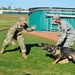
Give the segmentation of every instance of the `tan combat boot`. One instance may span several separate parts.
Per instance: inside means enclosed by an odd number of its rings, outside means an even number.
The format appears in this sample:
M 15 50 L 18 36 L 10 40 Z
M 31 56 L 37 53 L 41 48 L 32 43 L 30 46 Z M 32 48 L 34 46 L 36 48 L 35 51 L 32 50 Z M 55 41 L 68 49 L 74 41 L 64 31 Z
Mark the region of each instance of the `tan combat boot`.
M 22 52 L 22 56 L 25 58 L 27 58 L 27 54 L 26 56 L 25 52 Z
M 5 49 L 3 47 L 0 52 L 2 55 L 4 53 Z

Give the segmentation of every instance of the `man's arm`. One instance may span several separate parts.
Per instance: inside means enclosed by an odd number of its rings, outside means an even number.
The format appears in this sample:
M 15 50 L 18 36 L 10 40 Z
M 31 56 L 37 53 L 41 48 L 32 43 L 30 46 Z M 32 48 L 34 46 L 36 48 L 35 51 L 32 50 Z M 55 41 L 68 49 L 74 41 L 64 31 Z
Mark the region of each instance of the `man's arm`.
M 65 36 L 66 38 L 66 33 L 64 32 L 62 32 L 60 37 L 56 45 L 57 45 L 61 44 L 64 40 Z
M 24 29 L 29 32 L 33 31 L 36 27 L 37 26 L 32 26 L 30 29 L 29 27 L 25 22 Z
M 61 36 L 60 37 L 56 45 L 57 45 L 61 44 L 64 40 L 64 39 L 66 36 L 67 31 L 66 24 L 65 23 L 61 24 L 63 25 L 62 28 Z

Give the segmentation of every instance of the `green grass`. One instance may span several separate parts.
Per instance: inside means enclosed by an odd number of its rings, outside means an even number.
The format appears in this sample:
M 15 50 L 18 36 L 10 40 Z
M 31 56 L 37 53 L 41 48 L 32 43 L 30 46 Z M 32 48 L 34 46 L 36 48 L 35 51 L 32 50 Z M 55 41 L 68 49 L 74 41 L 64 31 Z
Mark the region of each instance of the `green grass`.
M 68 64 L 62 64 L 64 65 L 57 64 L 53 65 L 52 62 L 54 62 L 54 59 L 49 57 L 50 56 L 46 56 L 46 54 L 51 54 L 46 51 L 41 49 L 42 47 L 41 48 L 41 43 L 55 44 L 57 42 L 52 41 L 52 40 L 37 36 L 27 33 L 23 33 L 23 36 L 25 40 L 24 41 L 24 42 L 26 46 L 28 51 L 29 51 L 28 58 L 26 59 L 24 59 L 21 55 L 18 43 L 15 41 L 16 42 L 16 46 L 14 47 L 11 45 L 7 48 L 5 53 L 2 55 L 0 55 L 0 75 L 75 75 L 75 64 L 70 61 Z M 0 31 L 0 50 L 2 45 L 4 39 L 5 39 L 7 31 L 8 30 L 3 30 L 5 31 Z M 73 46 L 75 49 L 75 44 Z M 3 20 L 4 22 L 4 19 Z
M 27 20 L 27 24 L 28 24 L 28 18 L 29 18 L 28 15 L 24 15 L 24 14 L 21 15 L 21 14 L 5 14 L 3 15 L 3 14 L 0 14 L 0 17 L 3 17 L 3 18 L 0 18 L 0 30 L 4 29 L 9 28 L 13 23 L 18 22 L 19 19 L 18 17 L 21 17 L 22 16 L 26 17 Z M 4 17 L 5 17 L 5 18 Z M 6 18 L 7 17 L 7 18 Z M 12 17 L 12 18 L 11 17 Z M 16 18 L 15 18 L 16 17 Z

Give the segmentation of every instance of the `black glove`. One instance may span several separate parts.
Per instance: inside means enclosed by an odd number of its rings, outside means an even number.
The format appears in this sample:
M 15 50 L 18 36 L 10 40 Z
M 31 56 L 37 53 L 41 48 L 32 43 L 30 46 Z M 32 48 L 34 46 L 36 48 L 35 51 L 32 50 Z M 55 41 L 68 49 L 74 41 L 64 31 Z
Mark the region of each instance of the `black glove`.
M 29 26 L 25 23 L 24 27 L 23 25 L 24 29 L 27 29 Z

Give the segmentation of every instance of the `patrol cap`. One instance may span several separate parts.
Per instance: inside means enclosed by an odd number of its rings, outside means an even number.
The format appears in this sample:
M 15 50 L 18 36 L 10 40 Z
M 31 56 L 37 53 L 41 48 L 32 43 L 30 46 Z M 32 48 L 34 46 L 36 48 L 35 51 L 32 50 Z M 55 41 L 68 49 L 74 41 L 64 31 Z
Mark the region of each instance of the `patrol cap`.
M 61 17 L 59 15 L 55 15 L 54 17 L 53 15 L 54 21 L 55 21 Z
M 24 17 L 20 17 L 20 19 L 19 20 L 25 23 L 26 22 L 26 18 Z

